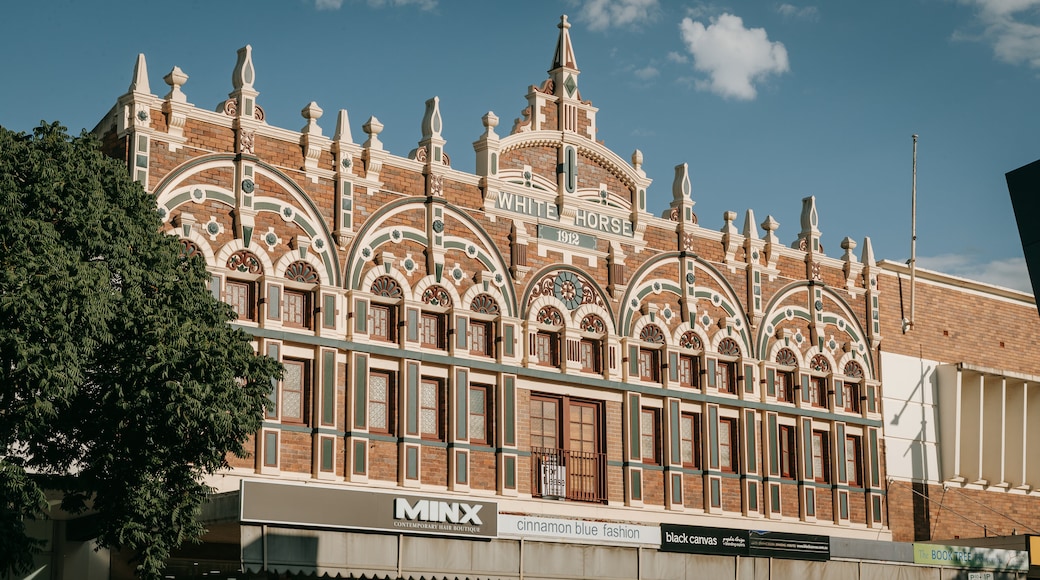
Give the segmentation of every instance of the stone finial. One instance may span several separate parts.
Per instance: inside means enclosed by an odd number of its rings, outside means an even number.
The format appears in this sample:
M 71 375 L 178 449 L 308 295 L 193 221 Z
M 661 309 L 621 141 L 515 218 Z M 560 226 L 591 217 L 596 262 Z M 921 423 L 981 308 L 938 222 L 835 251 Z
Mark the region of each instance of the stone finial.
M 150 93 L 150 88 L 148 78 L 145 55 L 142 53 L 138 55 L 133 72 L 133 78 L 128 90 L 128 92 L 145 93 Z
M 738 247 L 738 232 L 733 222 L 737 217 L 737 213 L 733 211 L 726 211 L 723 213 L 724 225 L 720 230 L 723 234 L 723 244 L 725 252 L 725 261 L 729 262 L 735 260 L 735 252 Z
M 845 237 L 842 241 L 840 245 L 844 252 L 842 260 L 846 262 L 857 262 L 857 259 L 854 253 L 855 248 L 857 247 L 857 243 L 849 237 Z
M 163 77 L 164 82 L 171 87 L 170 92 L 163 99 L 181 103 L 186 103 L 186 97 L 180 87 L 184 85 L 190 77 L 182 71 L 178 66 L 174 66 L 172 70 L 168 74 Z
M 752 209 L 748 209 L 746 213 L 743 231 L 743 236 L 749 239 L 760 239 L 759 233 L 755 221 L 754 213 Z
M 765 231 L 764 239 L 765 245 L 764 249 L 768 268 L 775 268 L 780 253 L 779 249 L 780 243 L 776 233 L 780 225 L 771 215 L 767 215 L 766 219 L 760 224 Z
M 316 121 L 321 118 L 323 111 L 313 100 L 301 110 L 301 116 L 307 120 L 307 125 L 301 129 L 301 132 L 313 136 L 322 136 L 322 130 Z
M 426 107 L 422 123 L 422 136 L 424 140 L 441 138 L 442 122 L 439 106 L 439 97 L 435 96 L 425 102 Z
M 797 241 L 791 246 L 805 252 L 824 253 L 820 243 L 821 232 L 818 228 L 818 214 L 814 196 L 808 196 L 802 199 L 802 209 L 800 218 L 801 228 Z
M 336 126 L 333 139 L 337 141 L 348 142 L 352 142 L 352 136 L 349 121 L 347 109 L 341 109 L 338 113 Z
M 646 176 L 645 172 L 642 168 L 642 166 L 644 159 L 643 153 L 639 149 L 635 149 L 632 154 L 631 159 L 632 166 L 636 173 L 642 177 Z
M 382 150 L 382 144 L 378 138 L 379 133 L 384 129 L 384 125 L 373 115 L 362 127 L 365 133 L 369 136 L 363 145 L 365 148 L 378 150 Z
M 483 137 L 489 139 L 497 139 L 498 137 L 494 130 L 499 124 L 499 118 L 492 112 L 490 111 L 481 118 L 483 126 L 485 127 L 485 131 Z
M 683 163 L 675 166 L 675 174 L 672 187 L 673 199 L 676 201 L 691 200 L 692 187 L 689 175 L 688 163 Z
M 239 90 L 245 89 L 248 90 L 253 89 L 254 77 L 254 71 L 251 54 L 251 45 L 246 45 L 237 51 L 238 56 L 236 65 L 232 75 L 232 84 L 234 89 Z

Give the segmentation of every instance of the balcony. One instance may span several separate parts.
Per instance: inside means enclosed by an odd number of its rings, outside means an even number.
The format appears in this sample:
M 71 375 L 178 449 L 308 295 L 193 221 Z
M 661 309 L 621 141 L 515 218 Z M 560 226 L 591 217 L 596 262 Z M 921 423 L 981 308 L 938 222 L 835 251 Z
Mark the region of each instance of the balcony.
M 532 496 L 537 497 L 599 503 L 607 502 L 605 473 L 606 461 L 605 453 L 591 452 L 582 452 L 551 448 L 531 448 L 533 462 L 532 477 Z

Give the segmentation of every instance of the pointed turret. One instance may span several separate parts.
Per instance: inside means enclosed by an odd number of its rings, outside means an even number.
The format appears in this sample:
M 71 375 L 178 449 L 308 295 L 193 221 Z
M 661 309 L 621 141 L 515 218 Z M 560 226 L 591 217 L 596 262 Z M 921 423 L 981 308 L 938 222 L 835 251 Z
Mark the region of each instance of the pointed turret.
M 418 143 L 419 147 L 411 152 L 409 157 L 424 163 L 428 166 L 433 165 L 443 165 L 450 166 L 450 162 L 443 149 L 446 142 L 441 136 L 442 126 L 442 120 L 439 105 L 439 97 L 436 96 L 427 100 L 424 114 L 421 125 L 422 138 Z
M 146 60 L 145 55 L 142 53 L 138 55 L 133 72 L 133 78 L 127 92 L 150 94 L 150 90 L 148 78 Z
M 802 208 L 800 222 L 802 228 L 797 240 L 792 247 L 804 251 L 816 253 L 823 253 L 820 241 L 821 232 L 818 228 L 818 213 L 816 208 L 814 196 L 808 196 L 802 199 Z
M 577 94 L 577 77 L 579 73 L 569 33 L 570 25 L 566 15 L 562 15 L 558 27 L 560 31 L 551 67 L 548 72 L 553 80 L 556 88 L 556 96 L 562 96 L 562 91 L 566 91 L 566 96 L 573 97 Z
M 224 112 L 230 116 L 241 118 L 254 118 L 260 121 L 264 121 L 264 114 L 262 109 L 256 105 L 256 98 L 259 92 L 254 89 L 255 73 L 252 60 L 250 44 L 237 50 L 237 61 L 232 76 L 233 91 L 229 93 L 229 97 L 223 106 Z

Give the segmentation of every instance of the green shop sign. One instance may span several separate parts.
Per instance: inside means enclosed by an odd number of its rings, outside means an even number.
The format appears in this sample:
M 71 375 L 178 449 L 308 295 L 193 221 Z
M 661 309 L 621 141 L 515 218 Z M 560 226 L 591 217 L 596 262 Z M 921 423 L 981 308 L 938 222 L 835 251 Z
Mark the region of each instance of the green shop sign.
M 1024 551 L 929 544 L 913 543 L 914 563 L 939 566 L 973 569 L 987 569 L 1005 571 L 1028 571 L 1029 567 L 1028 552 Z

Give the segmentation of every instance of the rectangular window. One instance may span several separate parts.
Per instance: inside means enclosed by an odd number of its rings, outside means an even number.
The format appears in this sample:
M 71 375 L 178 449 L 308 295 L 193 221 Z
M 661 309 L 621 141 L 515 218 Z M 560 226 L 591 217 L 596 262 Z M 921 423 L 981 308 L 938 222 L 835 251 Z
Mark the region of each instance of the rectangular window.
M 420 334 L 420 342 L 422 346 L 439 349 L 443 349 L 445 344 L 444 335 L 444 315 L 424 312 L 421 317 Z
M 823 407 L 827 407 L 828 402 L 826 384 L 828 379 L 820 377 L 811 377 L 809 388 L 810 403 L 812 406 Z
M 681 452 L 683 466 L 695 469 L 701 469 L 701 423 L 699 414 L 685 413 L 680 416 L 680 430 Z
M 491 440 L 490 434 L 492 433 L 490 395 L 492 387 L 481 385 L 471 385 L 469 389 L 469 433 L 471 443 L 480 444 L 489 444 Z
M 822 431 L 813 431 L 812 436 L 813 471 L 816 482 L 829 483 L 829 454 L 827 433 Z
M 776 395 L 778 401 L 794 402 L 793 390 L 795 383 L 794 371 L 777 371 L 776 375 Z
M 470 320 L 469 326 L 470 338 L 470 350 L 471 354 L 482 356 L 493 356 L 492 341 L 492 323 L 488 321 Z
M 699 388 L 699 382 L 700 362 L 698 357 L 687 355 L 681 355 L 679 358 L 679 367 L 678 371 L 679 383 L 682 386 L 694 388 Z
M 369 426 L 370 432 L 391 433 L 392 415 L 393 387 L 390 373 L 372 371 L 369 376 L 368 393 L 368 404 Z
M 420 431 L 422 438 L 435 439 L 440 439 L 442 431 L 441 426 L 441 384 L 437 380 L 425 378 L 421 380 L 419 397 Z
M 285 289 L 283 297 L 283 323 L 287 326 L 302 328 L 310 328 L 310 293 L 308 292 Z
M 600 341 L 588 338 L 582 338 L 579 344 L 579 358 L 582 370 L 586 372 L 602 372 L 601 360 L 602 359 Z
M 558 366 L 559 362 L 559 338 L 556 333 L 545 331 L 539 331 L 534 337 L 534 348 L 537 363 L 541 365 L 554 366 Z
M 644 463 L 659 464 L 659 448 L 658 444 L 659 420 L 659 410 L 643 408 L 641 411 L 640 438 L 640 451 L 642 459 Z
M 310 379 L 307 361 L 285 359 L 283 362 L 284 370 L 281 393 L 281 418 L 283 422 L 305 423 L 307 418 L 307 409 L 309 402 Z
M 554 449 L 558 447 L 559 426 L 558 405 L 558 400 L 537 398 L 531 397 L 531 447 L 536 448 Z
M 238 320 L 255 320 L 255 304 L 254 291 L 255 285 L 250 282 L 227 280 L 225 288 L 225 302 L 231 305 L 235 312 Z
M 862 465 L 861 456 L 862 448 L 860 436 L 848 435 L 845 441 L 846 477 L 850 487 L 857 487 L 862 484 Z
M 394 315 L 395 308 L 389 305 L 375 304 L 370 304 L 370 318 L 371 322 L 370 335 L 371 339 L 394 342 L 396 338 L 395 327 L 396 329 L 396 321 Z
M 736 363 L 727 361 L 718 361 L 717 366 L 717 385 L 719 393 L 736 393 Z
M 795 427 L 787 425 L 779 425 L 779 464 L 781 477 L 788 479 L 793 479 L 797 476 L 796 461 L 797 449 L 796 444 Z
M 735 418 L 720 418 L 718 427 L 719 449 L 720 467 L 722 471 L 731 472 L 737 472 L 739 464 L 739 449 L 737 445 L 737 431 Z
M 638 366 L 640 379 L 647 381 L 659 382 L 660 366 L 659 360 L 660 354 L 660 350 L 640 349 L 639 352 Z
M 860 387 L 858 383 L 848 382 L 842 382 L 842 395 L 844 410 L 853 413 L 860 413 Z

